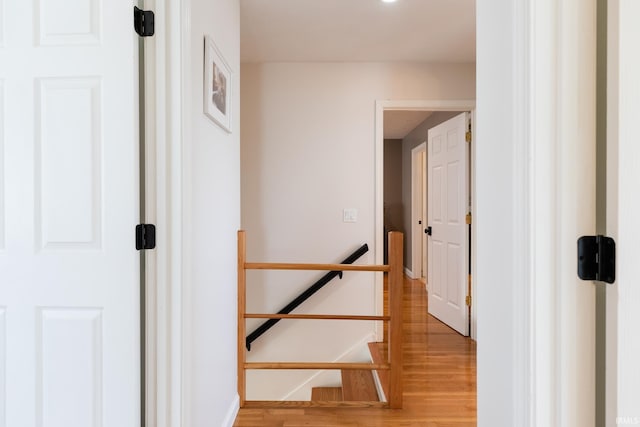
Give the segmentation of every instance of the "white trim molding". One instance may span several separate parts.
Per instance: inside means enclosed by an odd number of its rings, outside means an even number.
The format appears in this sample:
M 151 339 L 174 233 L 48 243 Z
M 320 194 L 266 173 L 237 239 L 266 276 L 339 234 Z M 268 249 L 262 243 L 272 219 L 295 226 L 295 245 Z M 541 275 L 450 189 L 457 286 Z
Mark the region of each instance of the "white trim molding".
M 233 427 L 236 418 L 240 408 L 240 400 L 239 395 L 236 395 L 233 401 L 230 406 L 221 426 L 224 427 Z
M 530 335 L 530 298 L 526 292 L 531 289 L 529 246 L 531 242 L 527 233 L 529 225 L 529 156 L 527 150 L 531 140 L 527 121 L 530 108 L 528 61 L 530 52 L 527 1 L 501 0 L 489 3 L 479 3 L 477 10 L 477 86 L 476 133 L 474 137 L 474 155 L 475 173 L 473 180 L 476 189 L 473 221 L 475 225 L 476 273 L 473 278 L 477 296 L 473 302 L 477 306 L 478 362 L 478 427 L 513 426 L 525 427 L 534 426 L 530 414 L 531 405 Z
M 637 122 L 640 111 L 640 87 L 637 80 L 640 69 L 640 61 L 637 54 L 637 42 L 640 38 L 640 29 L 637 24 L 640 13 L 640 4 L 635 0 L 613 0 L 608 2 L 608 72 L 607 155 L 607 234 L 616 240 L 617 261 L 616 282 L 606 286 L 606 415 L 606 427 L 640 424 L 640 407 L 638 403 L 638 387 L 640 383 L 640 374 L 637 366 L 640 355 L 640 339 L 637 332 L 637 326 L 640 321 L 640 313 L 637 308 L 640 301 L 640 290 L 635 269 L 637 261 L 637 240 L 640 235 L 640 225 L 637 220 L 637 212 L 640 205 L 637 196 L 637 184 L 640 179 L 640 171 L 637 166 L 637 160 L 640 156 L 640 148 L 637 142 Z
M 575 272 L 576 242 L 578 235 L 595 233 L 595 75 L 595 1 L 570 0 L 560 3 L 554 0 L 498 1 L 478 5 L 477 131 L 476 142 L 477 207 L 475 216 L 477 239 L 478 336 L 478 419 L 480 427 L 503 425 L 565 427 L 594 426 L 595 370 L 592 351 L 584 351 L 595 338 L 595 301 L 592 283 L 578 282 Z
M 184 425 L 182 419 L 182 377 L 182 270 L 183 255 L 182 250 L 182 157 L 184 88 L 182 51 L 184 6 L 189 0 L 178 2 L 168 0 L 160 1 L 146 0 L 145 7 L 154 10 L 157 17 L 164 17 L 162 21 L 156 21 L 156 34 L 147 46 L 153 56 L 149 58 L 154 63 L 149 65 L 155 85 L 151 96 L 155 97 L 154 152 L 152 162 L 155 168 L 155 206 L 147 209 L 154 214 L 157 227 L 157 246 L 154 251 L 155 261 L 153 267 L 155 276 L 154 315 L 148 330 L 154 335 L 148 340 L 154 347 L 148 352 L 151 362 L 148 371 L 147 424 L 159 427 L 180 427 Z
M 186 315 L 185 306 L 190 300 L 185 284 L 191 283 L 189 270 L 186 266 L 190 257 L 189 249 L 190 222 L 183 219 L 190 216 L 186 210 L 191 204 L 189 189 L 191 188 L 190 175 L 184 171 L 185 160 L 190 157 L 185 147 L 185 141 L 190 141 L 191 99 L 190 83 L 187 77 L 191 75 L 191 45 L 191 0 L 181 0 L 179 4 L 172 7 L 176 16 L 172 18 L 172 54 L 170 60 L 173 70 L 172 78 L 175 107 L 172 116 L 173 127 L 171 128 L 173 140 L 171 165 L 173 174 L 170 180 L 171 189 L 174 196 L 172 208 L 174 213 L 173 222 L 176 228 L 172 229 L 174 238 L 173 243 L 172 276 L 179 285 L 173 287 L 172 315 L 170 319 L 172 331 L 177 338 L 172 349 L 172 396 L 171 403 L 174 410 L 171 415 L 172 427 L 185 427 L 191 425 L 188 408 L 191 396 L 189 392 L 191 385 L 188 381 L 191 376 L 190 366 L 187 362 L 190 358 L 187 352 L 191 338 L 189 334 L 192 328 L 189 322 L 190 316 Z M 171 4 L 172 0 L 165 0 Z
M 404 274 L 408 277 L 412 279 L 415 279 L 414 275 L 412 271 L 406 267 L 404 267 Z

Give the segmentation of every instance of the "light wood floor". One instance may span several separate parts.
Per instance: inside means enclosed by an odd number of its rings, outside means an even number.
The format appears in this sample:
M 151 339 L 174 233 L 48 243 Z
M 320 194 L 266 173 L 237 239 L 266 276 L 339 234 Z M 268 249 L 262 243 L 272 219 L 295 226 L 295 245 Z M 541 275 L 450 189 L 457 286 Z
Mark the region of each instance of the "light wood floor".
M 400 410 L 369 408 L 357 409 L 339 408 L 259 409 L 241 409 L 234 425 L 238 427 L 330 427 L 334 426 L 351 427 L 463 427 L 476 426 L 476 346 L 475 342 L 458 334 L 427 313 L 427 299 L 424 284 L 419 281 L 405 278 L 404 325 L 404 408 Z

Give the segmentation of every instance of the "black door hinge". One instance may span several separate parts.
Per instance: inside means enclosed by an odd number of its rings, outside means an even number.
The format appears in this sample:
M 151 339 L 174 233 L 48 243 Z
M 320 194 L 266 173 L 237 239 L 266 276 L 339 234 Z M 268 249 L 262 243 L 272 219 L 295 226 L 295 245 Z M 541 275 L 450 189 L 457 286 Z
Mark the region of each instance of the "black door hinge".
M 136 250 L 154 249 L 156 246 L 156 230 L 155 225 L 151 224 L 140 224 L 136 226 Z
M 578 275 L 580 279 L 585 280 L 602 281 L 608 283 L 614 283 L 615 279 L 615 241 L 611 238 L 601 235 L 596 236 L 583 236 L 578 239 Z
M 154 35 L 155 24 L 154 13 L 153 11 L 146 11 L 134 6 L 134 28 L 137 34 L 143 37 L 148 37 Z

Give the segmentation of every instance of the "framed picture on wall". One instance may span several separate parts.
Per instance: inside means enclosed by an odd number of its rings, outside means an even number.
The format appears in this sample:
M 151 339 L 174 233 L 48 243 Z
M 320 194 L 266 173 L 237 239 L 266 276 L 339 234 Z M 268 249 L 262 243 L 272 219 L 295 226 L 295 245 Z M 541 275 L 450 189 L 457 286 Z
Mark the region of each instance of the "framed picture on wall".
M 204 43 L 204 113 L 227 132 L 231 133 L 231 106 L 232 74 L 230 68 L 210 36 L 205 36 Z

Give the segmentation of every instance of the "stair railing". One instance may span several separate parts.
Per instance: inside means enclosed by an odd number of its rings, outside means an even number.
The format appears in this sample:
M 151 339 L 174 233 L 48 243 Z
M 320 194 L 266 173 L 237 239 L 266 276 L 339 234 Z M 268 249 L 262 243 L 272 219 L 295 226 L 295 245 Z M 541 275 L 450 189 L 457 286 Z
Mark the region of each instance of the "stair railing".
M 246 234 L 241 229 L 238 233 L 238 388 L 241 407 L 264 407 L 290 405 L 298 407 L 303 406 L 327 406 L 326 402 L 319 404 L 315 402 L 296 402 L 246 401 L 246 369 L 266 369 L 361 370 L 389 370 L 389 395 L 386 403 L 360 402 L 336 402 L 331 406 L 382 406 L 396 409 L 402 407 L 402 314 L 403 292 L 403 234 L 399 232 L 388 233 L 389 261 L 388 265 L 313 264 L 271 263 L 254 263 L 246 261 Z M 246 313 L 246 270 L 294 270 L 383 272 L 388 274 L 389 316 L 300 314 L 266 314 Z M 355 320 L 370 320 L 388 322 L 388 363 L 279 362 L 246 362 L 246 320 L 250 318 L 275 319 Z
M 342 280 L 343 271 L 331 271 L 323 276 L 307 289 L 295 298 L 288 304 L 280 310 L 277 314 L 288 314 L 303 303 L 337 276 Z M 259 326 L 246 337 L 246 347 L 249 352 L 251 349 L 251 344 L 279 322 L 282 318 L 270 318 Z M 339 264 L 352 264 L 369 250 L 367 243 L 363 245 L 346 258 Z

